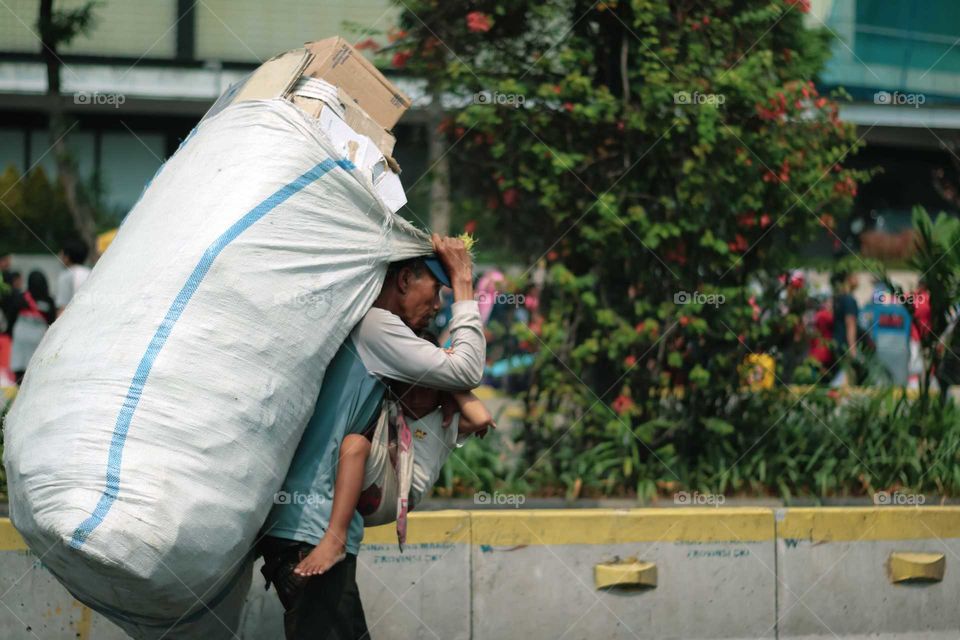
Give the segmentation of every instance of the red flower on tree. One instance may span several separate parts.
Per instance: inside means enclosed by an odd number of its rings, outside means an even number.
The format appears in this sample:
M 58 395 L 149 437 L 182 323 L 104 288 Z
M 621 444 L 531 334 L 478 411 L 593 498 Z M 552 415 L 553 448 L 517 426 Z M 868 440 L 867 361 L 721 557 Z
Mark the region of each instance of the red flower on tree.
M 676 247 L 669 250 L 665 253 L 664 258 L 669 261 L 677 264 L 683 266 L 687 263 L 687 259 L 685 251 L 685 243 L 681 242 Z
M 402 51 L 395 53 L 392 59 L 392 64 L 395 68 L 400 69 L 404 68 L 409 60 L 412 56 L 412 52 L 408 51 Z
M 612 407 L 615 412 L 621 415 L 635 406 L 631 398 L 625 395 L 621 394 L 612 402 Z
M 491 25 L 489 16 L 479 11 L 474 11 L 467 14 L 466 19 L 468 30 L 472 32 L 486 32 L 490 30 Z
M 749 248 L 749 244 L 746 239 L 740 234 L 736 234 L 734 242 L 728 242 L 728 247 L 731 252 L 741 252 L 745 251 Z
M 374 40 L 370 38 L 365 40 L 358 43 L 354 46 L 355 49 L 360 50 L 370 49 L 375 51 L 379 49 L 380 45 Z

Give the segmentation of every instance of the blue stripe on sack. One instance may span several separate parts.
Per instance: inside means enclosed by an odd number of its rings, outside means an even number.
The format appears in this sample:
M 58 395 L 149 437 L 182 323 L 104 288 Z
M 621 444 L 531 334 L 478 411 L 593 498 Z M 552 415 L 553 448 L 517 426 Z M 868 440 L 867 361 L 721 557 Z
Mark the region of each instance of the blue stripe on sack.
M 124 444 L 133 416 L 154 363 L 177 321 L 220 253 L 243 232 L 278 206 L 310 184 L 323 176 L 337 166 L 349 171 L 356 167 L 348 160 L 336 160 L 328 159 L 318 164 L 295 180 L 281 188 L 237 221 L 207 248 L 161 322 L 140 361 L 116 421 L 109 452 L 105 488 L 92 514 L 77 527 L 69 545 L 74 548 L 80 548 L 89 536 L 102 522 L 108 513 L 119 492 L 121 462 Z

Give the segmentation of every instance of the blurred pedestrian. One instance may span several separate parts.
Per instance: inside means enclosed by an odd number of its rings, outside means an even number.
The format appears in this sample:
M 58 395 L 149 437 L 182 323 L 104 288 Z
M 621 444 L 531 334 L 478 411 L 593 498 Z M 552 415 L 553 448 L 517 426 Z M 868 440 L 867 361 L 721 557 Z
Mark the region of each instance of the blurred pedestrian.
M 0 334 L 9 337 L 16 314 L 13 307 L 14 289 L 14 273 L 11 268 L 12 266 L 12 256 L 9 254 L 0 255 L 0 274 L 2 274 L 2 284 L 0 284 Z
M 830 386 L 845 386 L 848 382 L 847 364 L 857 357 L 857 348 L 858 328 L 857 321 L 859 309 L 856 299 L 852 295 L 858 284 L 857 273 L 844 271 L 835 272 L 831 280 L 834 289 L 833 302 L 833 330 L 832 335 L 834 347 L 834 356 L 839 362 L 840 369 L 833 380 Z
M 62 314 L 67 304 L 71 301 L 90 274 L 90 270 L 85 264 L 88 256 L 89 248 L 81 239 L 73 239 L 64 244 L 59 256 L 66 269 L 59 276 L 57 282 L 56 299 L 57 315 Z
M 0 254 L 0 386 L 6 386 L 13 383 L 13 377 L 9 367 L 11 344 L 11 331 L 16 315 L 13 305 L 14 297 L 14 274 L 11 269 L 12 263 L 12 256 L 8 253 Z
M 913 308 L 913 323 L 911 324 L 910 355 L 908 369 L 909 378 L 908 383 L 909 388 L 918 388 L 926 366 L 923 355 L 922 348 L 923 340 L 931 330 L 931 319 L 930 292 L 922 282 L 916 290 L 909 295 L 909 301 Z
M 16 299 L 17 315 L 12 332 L 11 368 L 14 374 L 16 383 L 19 384 L 22 380 L 30 360 L 49 326 L 56 319 L 56 309 L 50 293 L 47 278 L 39 271 L 33 271 L 28 275 L 27 290 L 20 293 Z
M 809 356 L 815 359 L 820 364 L 820 371 L 824 373 L 832 369 L 834 357 L 831 347 L 833 324 L 833 312 L 829 305 L 825 302 L 818 308 L 813 317 L 814 334 L 810 343 Z

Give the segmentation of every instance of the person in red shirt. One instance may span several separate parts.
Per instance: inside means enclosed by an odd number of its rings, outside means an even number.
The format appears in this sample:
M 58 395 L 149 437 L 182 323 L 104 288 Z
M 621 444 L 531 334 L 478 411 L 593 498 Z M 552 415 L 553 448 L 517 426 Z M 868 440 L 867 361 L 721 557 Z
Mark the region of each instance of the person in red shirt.
M 820 307 L 815 314 L 813 324 L 817 334 L 811 339 L 809 355 L 820 363 L 821 371 L 829 370 L 833 363 L 834 359 L 830 344 L 832 338 L 833 324 L 833 314 L 831 308 L 825 304 Z
M 930 293 L 922 283 L 911 295 L 913 302 L 913 312 L 914 321 L 911 325 L 911 339 L 918 341 L 930 331 L 931 310 L 930 301 Z

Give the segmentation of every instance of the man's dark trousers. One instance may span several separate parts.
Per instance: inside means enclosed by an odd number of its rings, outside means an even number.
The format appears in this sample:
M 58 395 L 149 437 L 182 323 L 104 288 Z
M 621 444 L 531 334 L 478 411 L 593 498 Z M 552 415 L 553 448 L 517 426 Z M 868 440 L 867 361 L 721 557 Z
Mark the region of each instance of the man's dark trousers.
M 314 545 L 297 541 L 266 536 L 257 546 L 258 553 L 264 557 L 264 566 L 261 570 L 269 584 L 273 585 L 285 609 L 284 628 L 286 640 L 370 640 L 356 580 L 356 554 L 349 554 L 323 574 L 309 577 L 298 576 L 292 572 L 297 564 L 312 551 Z

